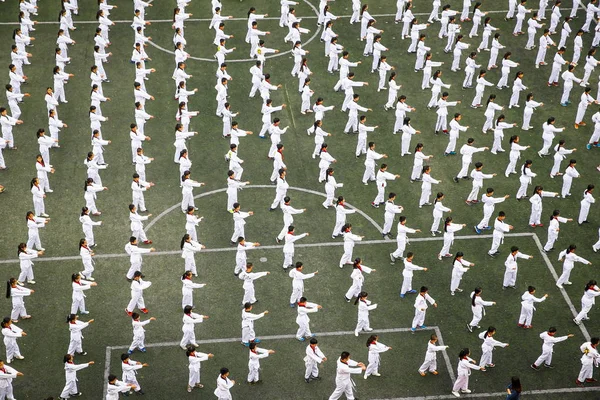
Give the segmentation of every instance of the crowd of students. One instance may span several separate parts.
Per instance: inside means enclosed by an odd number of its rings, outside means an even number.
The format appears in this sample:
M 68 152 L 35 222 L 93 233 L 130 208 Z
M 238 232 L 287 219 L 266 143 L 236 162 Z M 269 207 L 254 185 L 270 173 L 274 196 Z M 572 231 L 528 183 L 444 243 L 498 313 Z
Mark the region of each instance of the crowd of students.
M 524 106 L 522 130 L 527 131 L 534 111 L 545 106 L 528 93 L 524 104 L 519 104 L 526 73 L 545 66 L 546 51 L 555 45 L 551 36 L 562 30 L 547 86 L 564 85 L 560 105 L 567 108 L 575 82 L 583 87 L 573 127 L 586 126 L 586 108 L 599 102 L 591 96 L 590 80 L 597 63 L 594 46 L 586 53 L 583 78 L 577 78 L 576 68 L 584 48 L 582 37 L 591 30 L 591 21 L 597 21 L 593 45 L 600 41 L 600 9 L 593 0 L 587 5 L 585 23 L 574 36 L 572 61 L 564 60 L 579 2 L 575 2 L 570 16 L 562 18 L 560 0 L 551 7 L 550 27 L 539 37 L 536 64 L 526 67 L 512 60 L 512 52 L 504 50 L 499 84 L 488 82 L 486 74 L 497 67 L 501 37 L 479 2 L 464 1 L 462 12 L 455 11 L 435 0 L 427 23 L 420 23 L 413 13 L 411 1 L 398 0 L 395 22 L 402 25 L 401 39 L 410 39 L 408 53 L 416 54 L 414 71 L 423 73 L 422 89 L 432 89 L 427 108 L 438 114 L 434 132 L 449 135 L 445 155 L 450 165 L 462 133 L 470 129 L 457 111 L 448 125 L 448 107 L 461 107 L 461 101 L 453 101 L 441 73 L 425 42 L 432 24 L 440 22 L 438 39 L 446 42 L 445 53 L 452 53 L 452 72 L 464 69 L 463 90 L 476 89 L 471 108 L 485 108 L 482 133 L 494 132 L 491 154 L 503 153 L 504 130 L 516 128 L 517 122 L 506 122 L 493 92 L 482 105 L 486 87 L 507 88 L 511 69 L 517 67 L 508 108 Z M 303 49 L 302 36 L 308 34 L 294 8 L 297 2 L 281 0 L 280 27 L 288 29 L 283 41 L 291 43 L 293 60 L 292 76 L 297 77 L 302 114 L 314 113 L 315 121 L 306 131 L 316 144 L 311 158 L 319 160 L 319 182 L 324 183 L 324 209 L 335 207 L 336 215 L 332 238 L 343 236 L 344 250 L 338 266 L 352 265 L 352 284 L 345 295 L 347 303 L 356 298 L 357 324 L 354 333 L 368 332 L 368 365 L 352 360 L 346 351 L 337 359 L 336 389 L 329 399 L 354 398 L 353 373 L 380 377 L 380 354 L 391 349 L 370 332 L 369 313 L 377 308 L 363 289 L 365 274 L 376 272 L 353 256 L 354 243 L 363 239 L 345 219 L 356 210 L 345 207 L 345 198 L 335 192 L 344 186 L 334 178 L 336 160 L 329 152 L 323 117 L 336 106 L 325 106 L 323 95 L 333 91 L 319 89 L 316 101 L 311 100 L 316 91 L 311 88 L 310 51 Z M 157 318 L 140 319 L 148 313 L 142 293 L 152 285 L 142 274 L 143 254 L 155 251 L 147 237 L 142 223 L 152 216 L 146 210 L 144 194 L 155 185 L 146 177 L 146 166 L 155 160 L 144 153 L 146 123 L 154 118 L 144 107 L 155 98 L 147 92 L 145 82 L 156 69 L 145 67 L 148 57 L 145 13 L 151 2 L 134 0 L 132 62 L 135 66 L 134 99 L 134 122 L 130 126 L 132 173 L 130 215 L 131 236 L 125 248 L 132 264 L 125 275 L 131 283 L 131 300 L 124 311 L 132 318 L 133 340 L 128 352 L 122 355 L 122 380 L 111 374 L 106 385 L 107 399 L 117 399 L 120 393 L 143 393 L 135 371 L 148 365 L 130 359 L 135 350 L 146 352 L 144 326 Z M 74 75 L 65 71 L 70 63 L 69 48 L 77 43 L 70 37 L 79 8 L 76 0 L 62 0 L 55 54 L 54 85 L 46 90 L 49 137 L 41 127 L 37 132 L 39 148 L 31 189 L 34 211 L 27 213 L 28 241 L 17 246 L 22 273 L 7 283 L 7 295 L 13 302 L 12 314 L 1 322 L 7 359 L 0 362 L 0 395 L 13 399 L 11 380 L 22 374 L 8 365 L 15 359 L 23 359 L 16 340 L 27 333 L 14 324 L 28 317 L 23 298 L 35 292 L 26 286 L 35 284 L 32 260 L 45 254 L 38 231 L 51 222 L 43 201 L 50 192 L 51 150 L 60 147 L 59 132 L 69 126 L 58 118 L 58 107 L 66 101 L 66 85 Z M 269 158 L 274 162 L 270 179 L 276 191 L 270 210 L 282 209 L 284 225 L 276 240 L 283 243 L 283 266 L 292 280 L 291 308 L 297 308 L 298 341 L 307 341 L 305 382 L 319 379 L 319 364 L 327 360 L 310 328 L 310 315 L 323 307 L 304 298 L 304 282 L 319 272 L 303 273 L 304 264 L 294 259 L 294 243 L 310 234 L 296 232 L 293 215 L 307 211 L 291 207 L 283 141 L 288 129 L 276 115 L 287 104 L 274 105 L 269 94 L 282 86 L 272 83 L 266 56 L 280 51 L 266 46 L 267 35 L 273 41 L 285 35 L 259 30 L 260 21 L 267 16 L 250 7 L 245 42 L 250 45 L 252 97 L 258 92 L 262 98 L 260 138 L 270 137 Z M 106 190 L 99 175 L 105 172 L 104 148 L 112 142 L 102 137 L 102 103 L 112 100 L 104 95 L 103 84 L 110 82 L 104 66 L 110 56 L 110 11 L 116 7 L 99 0 L 94 45 L 89 114 L 91 151 L 86 154 L 87 173 L 80 219 L 84 236 L 79 244 L 83 270 L 72 275 L 73 296 L 69 318 L 70 344 L 64 359 L 66 384 L 60 399 L 79 395 L 76 373 L 95 362 L 75 363 L 75 356 L 84 356 L 82 330 L 95 320 L 79 321 L 79 315 L 87 315 L 84 292 L 94 287 L 94 227 L 102 223 L 91 218 L 102 215 L 96 205 L 97 194 Z M 199 133 L 190 130 L 191 120 L 200 113 L 188 110 L 188 99 L 199 91 L 186 87 L 188 82 L 185 22 L 192 14 L 184 12 L 191 0 L 178 0 L 173 16 L 175 67 L 173 74 L 177 103 L 174 159 L 182 192 L 181 210 L 186 216 L 185 234 L 180 242 L 185 266 L 182 282 L 183 336 L 180 344 L 189 360 L 188 392 L 200 387 L 200 363 L 214 356 L 198 351 L 194 327 L 209 317 L 195 312 L 193 291 L 206 285 L 192 281 L 199 275 L 194 256 L 203 249 L 195 228 L 203 218 L 195 215 L 194 188 L 205 184 L 191 178 L 192 166 L 186 142 Z M 259 347 L 253 324 L 269 312 L 252 313 L 256 297 L 253 282 L 270 272 L 253 272 L 253 264 L 247 261 L 246 251 L 261 245 L 245 239 L 244 225 L 253 212 L 242 210 L 236 193 L 250 182 L 242 181 L 243 161 L 238 154 L 240 138 L 254 133 L 240 128 L 228 99 L 229 76 L 226 59 L 237 47 L 226 47 L 233 36 L 225 33 L 225 17 L 220 0 L 212 0 L 210 29 L 214 29 L 216 50 L 216 115 L 223 120 L 222 136 L 229 140 L 226 207 L 235 222 L 230 244 L 237 246 L 234 275 L 243 280 L 242 343 L 249 348 L 248 384 L 259 383 L 260 360 L 276 352 Z M 437 259 L 454 257 L 450 294 L 459 293 L 462 276 L 474 266 L 460 251 L 452 252 L 455 233 L 467 226 L 443 215 L 451 210 L 441 204 L 445 197 L 441 191 L 431 203 L 432 186 L 443 182 L 432 177 L 422 142 L 410 154 L 412 135 L 420 134 L 406 114 L 416 111 L 401 93 L 400 72 L 389 63 L 382 30 L 361 0 L 352 0 L 351 24 L 360 23 L 359 39 L 365 42 L 363 57 L 372 57 L 370 71 L 379 75 L 377 92 L 389 90 L 384 110 L 396 110 L 393 134 L 401 133 L 401 155 L 415 157 L 409 182 L 422 184 L 418 208 L 433 207 L 432 237 L 442 233 L 439 225 L 443 218 L 443 245 Z M 395 204 L 397 194 L 386 192 L 387 182 L 401 178 L 383 162 L 377 169 L 376 162 L 389 156 L 375 151 L 377 145 L 367 137 L 380 126 L 367 126 L 367 115 L 372 109 L 359 104 L 360 98 L 353 88 L 369 86 L 367 81 L 358 81 L 351 69 L 359 66 L 333 29 L 341 22 L 327 0 L 320 0 L 318 23 L 330 74 L 339 72 L 339 81 L 332 90 L 345 92 L 341 111 L 349 113 L 344 133 L 357 133 L 356 157 L 365 156 L 364 186 L 374 181 L 378 192 L 371 206 L 385 209 L 383 236 L 392 238 L 396 214 L 404 214 L 404 207 Z M 562 162 L 576 150 L 567 148 L 565 139 L 553 140 L 565 131 L 551 115 L 543 125 L 541 158 L 555 154 L 550 178 L 562 177 L 561 193 L 547 191 L 537 184 L 529 197 L 528 193 L 537 174 L 532 172 L 533 160 L 518 161 L 531 145 L 521 145 L 519 135 L 511 135 L 506 178 L 520 174 L 517 199 L 531 202 L 530 227 L 541 227 L 543 197 L 569 198 L 574 179 L 581 177 L 573 157 L 563 171 Z M 20 105 L 30 95 L 22 89 L 28 79 L 24 72 L 32 57 L 26 47 L 33 46 L 37 1 L 19 0 L 19 27 L 14 32 L 6 95 L 8 106 L 0 108 L 0 169 L 6 169 L 2 148 L 17 149 L 12 128 L 22 123 Z M 493 229 L 490 257 L 499 256 L 505 234 L 514 228 L 505 221 L 506 213 L 494 209 L 510 195 L 497 196 L 490 185 L 480 198 L 479 192 L 496 174 L 483 172 L 484 163 L 479 161 L 488 147 L 476 147 L 471 136 L 460 149 L 461 166 L 453 181 L 472 180 L 472 189 L 464 201 L 469 207 L 483 202 L 483 219 L 473 228 L 477 234 Z M 393 264 L 402 259 L 404 266 L 400 298 L 416 293 L 411 331 L 424 328 L 428 306 L 438 307 L 425 285 L 418 291 L 412 288 L 413 271 L 428 271 L 414 263 L 414 253 L 405 253 L 408 236 L 421 230 L 407 227 L 407 216 L 399 215 L 396 232 L 397 249 L 389 255 Z M 472 369 L 492 368 L 493 348 L 509 346 L 495 339 L 496 330 L 492 325 L 478 336 L 483 340 L 480 363 L 471 358 L 469 348 L 459 351 L 458 376 L 451 394 L 470 393 L 468 378 Z M 537 30 L 543 29 L 547 4 L 541 1 L 538 12 L 526 8 L 526 0 L 510 0 L 507 20 L 517 17 L 513 36 L 521 36 L 525 16 L 529 13 L 527 50 L 534 50 Z M 595 382 L 592 367 L 600 362 L 597 346 L 600 340 L 595 337 L 581 346 L 582 369 L 575 383 Z M 543 353 L 530 367 L 538 371 L 542 365 L 552 369 L 552 347 L 572 335 L 556 337 L 557 328 L 552 327 L 540 334 Z M 518 326 L 530 330 L 536 304 L 549 296 L 535 297 L 536 288 L 530 285 L 523 295 Z M 558 255 L 564 270 L 555 286 L 571 285 L 569 278 L 575 262 L 592 264 L 576 254 L 577 245 L 572 244 Z M 505 262 L 504 288 L 515 288 L 518 269 L 517 260 L 533 258 L 512 246 Z M 473 318 L 466 326 L 469 332 L 478 329 L 486 307 L 496 303 L 483 300 L 479 286 L 470 295 Z M 432 334 L 420 373 L 437 375 L 436 353 L 448 349 Z M 586 320 L 600 289 L 592 279 L 585 286 L 581 311 L 573 320 L 578 325 Z M 548 239 L 543 251 L 552 253 L 562 224 L 573 221 L 554 209 L 548 227 Z M 578 224 L 586 224 L 594 202 L 594 183 L 588 183 L 581 197 Z M 230 399 L 234 383 L 227 368 L 221 368 L 214 394 L 221 400 Z M 462 63 L 461 52 L 469 47 L 460 31 L 471 25 L 469 39 L 483 34 L 480 45 Z M 594 129 L 586 150 L 600 147 L 600 111 L 591 116 Z M 519 379 L 515 376 L 508 390 L 508 398 L 517 399 L 522 391 Z M 484 51 L 490 53 L 487 69 L 477 62 Z M 585 171 L 587 182 L 594 182 L 593 171 Z M 592 250 L 600 251 L 600 238 Z

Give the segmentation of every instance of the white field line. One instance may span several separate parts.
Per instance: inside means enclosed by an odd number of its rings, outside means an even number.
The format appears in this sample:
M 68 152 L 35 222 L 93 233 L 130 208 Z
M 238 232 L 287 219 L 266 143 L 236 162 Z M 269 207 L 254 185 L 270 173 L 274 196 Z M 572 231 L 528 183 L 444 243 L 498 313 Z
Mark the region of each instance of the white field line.
M 148 22 L 155 23 L 173 23 L 173 19 L 149 19 Z M 98 24 L 97 20 L 84 20 L 80 21 L 75 19 L 73 24 Z M 186 20 L 186 22 L 210 22 L 212 18 L 201 18 L 199 19 L 191 18 Z M 38 21 L 38 25 L 58 25 L 59 21 Z M 372 17 L 393 17 L 397 14 L 393 13 L 391 14 L 373 14 Z M 486 11 L 490 14 L 499 14 L 506 13 L 508 10 L 497 10 L 493 11 Z M 20 23 L 16 22 L 0 22 L 0 25 L 13 25 L 18 26 Z M 246 22 L 248 18 L 242 17 L 227 20 L 230 21 L 242 21 Z M 126 23 L 131 24 L 133 19 L 129 20 L 114 20 L 115 23 Z M 430 12 L 422 13 L 412 13 L 416 16 L 429 16 Z M 302 16 L 301 19 L 316 19 L 319 17 L 315 16 Z M 263 20 L 279 20 L 281 17 L 267 17 Z M 337 18 L 350 18 L 352 15 L 342 15 Z
M 343 246 L 343 240 L 336 242 L 313 243 L 307 244 L 296 244 L 294 248 L 317 247 L 328 247 Z M 34 263 L 39 263 L 57 261 L 81 260 L 80 256 L 64 256 L 62 257 L 51 257 L 37 258 Z M 377 244 L 393 244 L 394 240 L 384 239 L 378 240 L 367 240 L 355 243 L 359 246 Z M 235 246 L 220 248 L 208 248 L 203 250 L 200 254 L 204 253 L 221 252 L 234 252 L 238 250 Z M 99 254 L 93 257 L 96 259 L 125 258 L 130 256 L 124 252 L 123 253 L 107 254 Z M 170 251 L 161 251 L 145 254 L 144 257 L 160 256 L 167 255 L 180 255 L 182 250 L 174 250 Z M 456 236 L 454 240 L 485 239 L 491 239 L 493 235 L 468 235 L 464 236 Z M 415 238 L 410 239 L 409 243 L 418 242 L 443 241 L 443 237 L 438 236 L 436 237 Z M 506 234 L 505 237 L 524 237 L 535 236 L 535 233 L 515 233 L 511 234 Z M 265 249 L 269 250 L 274 249 L 282 249 L 283 245 L 261 245 L 257 250 Z M 0 260 L 0 264 L 15 264 L 20 262 L 19 259 L 7 259 Z M 554 273 L 555 280 L 557 279 Z
M 564 393 L 576 393 L 595 392 L 600 391 L 600 387 L 596 386 L 597 387 L 589 387 L 581 388 L 577 387 L 571 388 L 543 389 L 545 390 L 531 390 L 522 392 L 522 395 L 544 395 Z M 376 400 L 433 400 L 456 399 L 455 395 L 449 394 L 445 395 L 422 396 L 414 397 L 391 398 L 383 399 L 373 399 Z M 479 393 L 475 392 L 470 394 L 461 394 L 460 398 L 467 398 L 476 399 L 493 397 L 499 399 L 506 397 L 506 392 L 484 393 Z
M 107 382 L 111 366 L 111 355 L 113 350 L 125 350 L 129 349 L 129 345 L 120 345 L 116 346 L 107 346 L 105 354 L 105 364 L 104 373 L 105 377 L 104 381 Z M 241 337 L 226 338 L 199 340 L 196 342 L 201 345 L 205 344 L 228 343 L 241 342 Z M 284 334 L 282 335 L 260 336 L 261 340 L 275 340 L 292 339 L 297 342 L 296 334 Z M 399 333 L 410 332 L 412 328 L 389 328 L 385 329 L 374 329 L 372 333 Z M 354 335 L 354 331 L 336 331 L 332 332 L 327 332 L 317 333 L 317 337 L 338 336 L 345 336 Z M 175 342 L 163 342 L 147 344 L 145 348 L 166 347 L 179 347 L 180 341 Z M 446 350 L 443 350 L 444 358 L 447 359 L 446 366 L 452 381 L 455 381 L 454 374 Z M 443 344 L 439 327 L 435 326 L 430 326 L 420 331 L 434 330 L 440 340 L 440 344 Z M 104 384 L 104 397 L 106 397 L 106 384 Z

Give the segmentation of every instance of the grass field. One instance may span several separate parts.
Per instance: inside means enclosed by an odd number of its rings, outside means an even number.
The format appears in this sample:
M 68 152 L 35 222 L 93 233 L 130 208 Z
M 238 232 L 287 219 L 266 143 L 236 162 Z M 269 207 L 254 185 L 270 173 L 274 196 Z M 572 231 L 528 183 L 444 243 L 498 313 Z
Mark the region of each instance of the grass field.
M 200 88 L 188 107 L 201 112 L 190 127 L 201 133 L 188 143 L 194 179 L 205 182 L 196 203 L 205 219 L 197 229 L 208 251 L 198 254 L 199 279 L 209 285 L 196 291 L 195 302 L 200 312 L 211 317 L 195 329 L 203 351 L 216 354 L 202 366 L 203 393 L 186 394 L 187 360 L 177 344 L 181 337 L 180 282 L 183 264 L 178 251 L 185 220 L 178 207 L 181 197 L 173 155 L 174 99 L 173 56 L 150 45 L 147 50 L 157 71 L 145 85 L 156 101 L 147 103 L 146 111 L 157 117 L 145 126 L 153 140 L 144 144 L 145 154 L 156 159 L 147 168 L 147 177 L 157 185 L 146 194 L 146 205 L 153 215 L 145 227 L 158 253 L 144 258 L 144 273 L 153 286 L 145 292 L 146 304 L 157 321 L 147 326 L 148 353 L 135 353 L 133 359 L 151 364 L 137 375 L 148 399 L 171 399 L 212 396 L 219 368 L 227 365 L 238 384 L 232 391 L 234 398 L 295 399 L 326 399 L 334 389 L 335 360 L 341 351 L 350 350 L 353 359 L 367 362 L 366 336 L 353 337 L 357 309 L 341 299 L 351 282 L 349 270 L 336 267 L 342 252 L 341 242 L 330 239 L 336 213 L 322 208 L 324 188 L 317 181 L 318 163 L 310 157 L 315 142 L 304 133 L 314 117 L 301 115 L 296 79 L 289 75 L 293 62 L 288 53 L 268 60 L 266 70 L 282 88 L 271 95 L 276 105 L 287 103 L 287 109 L 277 115 L 291 130 L 283 137 L 289 184 L 294 207 L 309 209 L 305 214 L 295 216 L 296 231 L 312 233 L 297 245 L 295 259 L 303 261 L 307 272 L 319 270 L 319 276 L 306 282 L 306 296 L 324 309 L 311 317 L 311 326 L 329 360 L 321 369 L 323 380 L 308 385 L 302 380 L 304 346 L 288 336 L 296 333 L 295 310 L 289 309 L 290 279 L 281 269 L 282 251 L 274 240 L 281 227 L 281 213 L 267 211 L 274 195 L 268 181 L 272 166 L 266 155 L 270 142 L 255 137 L 261 127 L 260 98 L 248 99 L 251 61 L 229 62 L 230 83 L 229 98 L 241 127 L 256 134 L 241 140 L 240 157 L 245 160 L 244 179 L 258 186 L 243 190 L 239 197 L 243 209 L 256 211 L 246 224 L 246 237 L 265 246 L 248 253 L 257 270 L 273 272 L 256 282 L 257 311 L 270 310 L 270 314 L 255 324 L 258 337 L 275 336 L 260 345 L 277 351 L 261 363 L 264 385 L 246 386 L 247 349 L 239 345 L 242 284 L 232 273 L 236 252 L 229 246 L 232 224 L 224 191 L 227 167 L 222 158 L 230 144 L 221 138 L 221 120 L 214 115 L 214 63 L 190 59 L 188 88 Z M 432 176 L 443 181 L 432 190 L 444 192 L 455 222 L 467 224 L 452 247 L 477 265 L 462 279 L 465 293 L 452 297 L 449 293 L 451 261 L 437 261 L 442 240 L 429 236 L 431 208 L 418 209 L 420 185 L 408 183 L 413 158 L 399 157 L 400 135 L 391 135 L 395 114 L 382 110 L 388 94 L 375 91 L 379 76 L 369 74 L 371 59 L 363 57 L 358 25 L 349 25 L 347 16 L 333 26 L 352 59 L 364 61 L 355 71 L 357 79 L 371 84 L 358 90 L 362 105 L 372 108 L 367 124 L 381 126 L 370 138 L 388 157 L 389 170 L 402 176 L 388 185 L 387 193 L 395 191 L 411 226 L 423 229 L 407 250 L 416 253 L 415 263 L 431 270 L 414 274 L 413 287 L 427 285 L 440 307 L 428 311 L 426 324 L 442 333 L 452 370 L 460 348 L 469 347 L 478 361 L 481 341 L 463 327 L 471 317 L 468 294 L 473 287 L 483 286 L 485 299 L 496 301 L 481 323 L 498 327 L 497 338 L 511 345 L 495 352 L 496 369 L 471 375 L 472 398 L 498 397 L 514 374 L 519 374 L 530 399 L 597 399 L 597 392 L 575 389 L 574 382 L 580 367 L 578 346 L 600 329 L 595 309 L 582 330 L 573 324 L 570 303 L 579 309 L 583 285 L 598 276 L 594 267 L 577 265 L 571 277 L 574 284 L 559 292 L 554 283 L 563 266 L 553 253 L 547 256 L 539 251 L 546 240 L 546 228 L 528 228 L 529 202 L 517 202 L 518 177 L 504 178 L 508 155 L 479 154 L 486 170 L 499 175 L 486 183 L 499 195 L 510 194 L 511 198 L 495 208 L 506 212 L 517 236 L 507 237 L 498 258 L 487 257 L 491 237 L 475 236 L 471 227 L 481 219 L 481 206 L 468 207 L 463 203 L 471 188 L 470 182 L 452 183 L 461 163 L 457 157 L 443 157 L 448 138 L 434 135 L 435 113 L 425 108 L 431 94 L 420 90 L 422 75 L 413 72 L 414 56 L 405 52 L 410 42 L 399 40 L 401 25 L 394 25 L 395 1 L 383 0 L 369 4 L 384 32 L 382 42 L 388 49 L 388 62 L 396 67 L 409 103 L 418 109 L 411 115 L 412 125 L 423 132 L 413 143 L 424 142 L 426 154 L 433 154 Z M 77 44 L 68 51 L 73 61 L 65 70 L 76 75 L 65 88 L 69 103 L 59 107 L 60 118 L 70 126 L 61 132 L 61 149 L 51 151 L 52 162 L 57 171 L 50 179 L 54 191 L 46 200 L 46 209 L 53 219 L 41 235 L 47 254 L 36 263 L 36 293 L 25 301 L 33 319 L 18 323 L 29 335 L 19 341 L 25 359 L 12 365 L 26 375 L 14 382 L 16 398 L 32 399 L 58 395 L 65 381 L 61 360 L 70 339 L 64 321 L 71 302 L 70 274 L 81 269 L 77 245 L 82 234 L 78 216 L 83 203 L 82 186 L 86 172 L 83 162 L 89 147 L 89 68 L 92 64 L 93 35 L 96 4 L 85 4 L 75 19 Z M 365 214 L 348 216 L 354 232 L 366 236 L 353 253 L 378 271 L 366 277 L 365 289 L 380 307 L 371 314 L 371 326 L 382 331 L 380 341 L 395 348 L 382 356 L 382 378 L 356 379 L 359 398 L 384 399 L 424 396 L 439 399 L 450 395 L 451 376 L 443 356 L 438 356 L 440 376 L 421 378 L 416 371 L 423 359 L 430 330 L 411 334 L 403 330 L 411 325 L 414 298 L 398 299 L 403 264 L 390 265 L 388 253 L 395 249 L 395 241 L 382 241 L 378 225 L 383 225 L 383 210 L 370 207 L 377 189 L 362 185 L 363 159 L 355 159 L 356 137 L 342 134 L 347 116 L 338 111 L 344 96 L 331 90 L 338 77 L 328 74 L 319 35 L 307 45 L 314 95 L 337 107 L 325 116 L 324 129 L 334 135 L 326 141 L 336 162 L 336 179 L 345 186 L 337 192 Z M 104 225 L 94 229 L 98 245 L 95 277 L 99 285 L 86 293 L 89 316 L 97 321 L 84 332 L 87 357 L 77 357 L 76 362 L 96 361 L 96 365 L 79 373 L 79 387 L 86 398 L 100 399 L 107 371 L 121 376 L 118 357 L 131 340 L 131 322 L 122 310 L 130 299 L 129 284 L 123 277 L 130 264 L 122 248 L 130 235 L 127 206 L 131 200 L 129 123 L 133 122 L 133 68 L 129 61 L 134 36 L 128 22 L 118 22 L 110 31 L 112 59 L 105 67 L 111 82 L 104 85 L 104 93 L 113 99 L 101 107 L 110 120 L 103 124 L 103 136 L 113 142 L 104 149 L 109 168 L 100 174 L 109 191 L 99 194 L 97 202 Z M 36 129 L 47 126 L 43 94 L 51 83 L 57 23 L 37 24 L 31 66 L 24 67 L 30 83 L 21 89 L 32 94 L 22 106 L 24 124 L 14 129 L 18 151 L 3 151 L 9 170 L 0 171 L 0 183 L 8 188 L 0 197 L 0 261 L 3 280 L 18 275 L 17 244 L 26 240 L 25 212 L 32 208 L 29 182 L 35 174 Z M 511 36 L 514 22 L 503 21 L 506 3 L 483 3 L 502 33 L 501 40 L 525 72 L 524 84 L 546 105 L 535 112 L 531 131 L 507 130 L 506 135 L 520 134 L 521 144 L 533 146 L 521 156 L 533 159 L 534 183 L 559 192 L 563 180 L 548 178 L 553 159 L 539 159 L 535 152 L 541 148 L 541 125 L 550 115 L 568 129 L 561 136 L 575 152 L 582 178 L 575 181 L 569 199 L 544 199 L 543 221 L 557 207 L 563 216 L 577 219 L 581 191 L 590 183 L 598 184 L 598 152 L 585 150 L 596 106 L 588 108 L 586 128 L 572 129 L 581 88 L 576 85 L 571 94 L 572 105 L 564 109 L 558 103 L 563 89 L 545 87 L 551 68 L 533 69 L 535 52 L 522 51 L 527 38 Z M 469 108 L 475 90 L 460 89 L 464 74 L 450 72 L 451 56 L 444 54 L 437 23 L 426 31 L 435 61 L 445 61 L 443 81 L 452 84 L 450 98 L 464 103 L 449 112 L 463 113 L 463 124 L 472 126 L 458 141 L 458 149 L 471 136 L 479 146 L 492 146 L 492 135 L 482 135 L 483 111 Z M 258 22 L 261 29 L 271 31 L 266 45 L 287 52 L 283 29 L 278 27 L 279 2 L 225 1 L 224 14 L 237 17 L 226 24 L 225 32 L 236 35 L 227 45 L 238 49 L 228 58 L 246 60 L 250 46 L 244 43 L 247 10 L 251 5 L 275 18 Z M 213 58 L 213 32 L 208 30 L 209 5 L 194 1 L 186 10 L 199 20 L 186 23 L 187 51 L 196 58 Z M 588 225 L 562 224 L 557 250 L 575 242 L 579 255 L 595 263 L 599 260 L 590 247 L 597 239 L 598 209 L 592 206 Z M 158 46 L 171 50 L 171 19 L 174 0 L 147 9 L 146 19 L 155 21 L 145 31 Z M 542 350 L 538 334 L 554 324 L 561 334 L 574 333 L 576 337 L 556 346 L 554 370 L 533 371 L 529 367 Z M 536 285 L 538 294 L 549 293 L 548 301 L 539 305 L 531 331 L 517 328 L 520 296 L 528 285 Z M 501 291 L 505 255 L 512 244 L 535 259 L 521 261 L 516 290 Z M 6 40 L 0 65 L 8 65 L 12 30 L 18 14 L 18 5 L 0 2 L 0 37 Z M 315 34 L 314 0 L 306 0 L 296 7 L 305 27 Z M 131 21 L 132 2 L 118 0 L 110 18 L 116 21 Z M 38 21 L 56 21 L 58 2 L 41 0 Z M 334 15 L 351 15 L 350 0 L 332 2 Z M 414 11 L 423 23 L 430 12 L 431 2 L 416 3 Z M 506 121 L 522 124 L 521 108 L 505 110 Z M 497 93 L 499 104 L 507 106 L 511 91 L 491 89 L 484 94 Z M 578 30 L 585 14 L 582 9 L 571 27 Z M 489 71 L 487 79 L 496 84 L 500 71 Z M 10 300 L 1 303 L 4 316 L 10 312 Z M 477 59 L 486 66 L 488 53 L 481 52 Z M 452 8 L 460 10 L 463 2 L 451 0 Z M 464 40 L 476 48 L 480 38 Z M 550 49 L 545 61 L 550 62 L 555 52 Z M 583 36 L 587 47 L 592 37 Z M 462 27 L 468 34 L 471 22 Z

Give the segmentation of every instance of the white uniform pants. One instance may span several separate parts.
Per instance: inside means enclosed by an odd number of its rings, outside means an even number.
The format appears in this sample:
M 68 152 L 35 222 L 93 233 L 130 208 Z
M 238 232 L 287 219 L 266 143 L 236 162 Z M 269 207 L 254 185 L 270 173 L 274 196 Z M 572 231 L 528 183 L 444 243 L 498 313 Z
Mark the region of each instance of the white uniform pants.
M 415 328 L 419 326 L 423 326 L 426 314 L 426 311 L 423 311 L 415 309 L 415 315 L 412 322 L 412 328 Z
M 522 306 L 521 309 L 519 320 L 519 324 L 527 326 L 531 325 L 534 312 L 533 308 L 531 307 L 526 308 Z
M 83 312 L 86 311 L 85 302 L 85 298 L 80 298 L 82 299 L 74 300 L 72 301 L 71 310 L 71 314 L 77 314 L 78 310 L 79 311 Z
M 145 348 L 145 334 L 143 333 L 140 335 L 134 335 L 133 340 L 129 348 L 129 351 L 133 351 L 136 349 L 141 349 Z
M 145 304 L 142 292 L 140 291 L 141 292 L 136 291 L 132 296 L 131 300 L 127 306 L 127 311 L 132 312 L 135 310 L 137 304 L 137 308 L 141 310 L 145 308 Z
M 310 330 L 309 323 L 310 322 L 302 322 L 297 324 L 299 327 L 296 334 L 296 338 L 299 339 L 303 337 L 310 337 L 312 334 Z

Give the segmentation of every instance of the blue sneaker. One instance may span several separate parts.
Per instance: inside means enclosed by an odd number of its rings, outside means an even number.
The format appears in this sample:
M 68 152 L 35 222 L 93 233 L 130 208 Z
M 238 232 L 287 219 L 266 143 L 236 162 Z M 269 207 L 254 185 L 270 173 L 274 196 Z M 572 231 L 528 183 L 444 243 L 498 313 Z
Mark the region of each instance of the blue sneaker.
M 295 303 L 290 303 L 290 307 L 293 308 L 295 307 Z
M 146 348 L 142 348 L 139 350 L 143 353 L 146 353 L 147 349 L 146 351 Z
M 411 332 L 413 333 L 416 332 L 416 328 L 411 328 Z
M 485 227 L 485 230 L 489 230 L 493 229 L 489 226 Z
M 127 353 L 129 355 L 133 354 L 133 350 L 128 350 Z
M 454 151 L 452 151 L 448 154 L 453 155 L 455 155 L 458 154 Z
M 257 338 L 256 338 L 252 341 L 255 343 L 261 343 L 261 340 Z
M 400 294 L 401 299 L 402 298 L 405 298 L 405 294 Z
M 479 235 L 480 233 L 481 235 L 481 230 L 477 228 L 479 227 L 475 226 L 474 227 L 475 232 Z
M 592 145 L 588 143 L 586 146 L 586 149 L 589 150 L 591 149 Z
M 297 338 L 298 341 L 303 342 L 306 340 L 304 337 L 299 337 L 301 338 Z
M 242 343 L 245 347 L 249 347 L 249 342 L 242 342 Z
M 566 107 L 568 106 L 568 103 L 561 103 L 561 106 Z
M 316 337 L 316 335 L 317 334 L 313 333 L 309 336 L 312 337 Z
M 422 325 L 418 327 L 421 329 L 424 329 L 428 327 L 424 325 Z
M 414 294 L 418 292 L 415 290 L 411 290 L 406 293 L 410 294 Z

